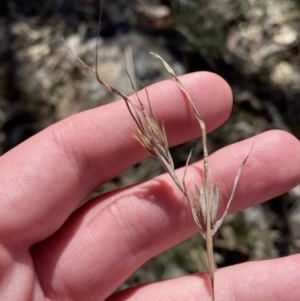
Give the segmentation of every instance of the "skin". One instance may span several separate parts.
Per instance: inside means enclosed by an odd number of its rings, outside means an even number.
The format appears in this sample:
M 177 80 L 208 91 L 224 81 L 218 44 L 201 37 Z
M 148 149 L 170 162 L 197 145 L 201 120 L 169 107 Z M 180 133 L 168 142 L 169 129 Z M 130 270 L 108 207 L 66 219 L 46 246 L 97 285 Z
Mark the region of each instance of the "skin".
M 78 114 L 51 126 L 0 157 L 0 241 L 0 269 L 1 273 L 0 300 L 106 300 L 112 301 L 129 300 L 210 300 L 208 274 L 200 273 L 180 278 L 139 286 L 111 296 L 112 292 L 131 274 L 148 259 L 197 232 L 186 200 L 167 174 L 151 180 L 102 195 L 76 210 L 85 198 L 97 187 L 147 156 L 146 151 L 131 137 L 136 128 L 122 100 L 105 106 Z M 209 156 L 211 181 L 220 188 L 220 203 L 228 201 L 237 170 L 249 151 L 254 139 L 255 144 L 243 172 L 231 210 L 238 211 L 262 202 L 285 192 L 300 183 L 300 143 L 296 138 L 283 131 L 270 131 L 222 149 Z M 300 254 L 283 258 L 242 264 L 217 270 L 215 274 L 216 301 L 250 300 L 298 300 L 300 293 Z M 173 79 L 148 87 L 153 108 L 159 121 L 164 121 L 170 145 L 175 145 L 199 136 L 200 130 L 191 109 Z M 206 123 L 208 131 L 212 131 L 226 121 L 230 114 L 232 103 L 232 95 L 229 87 L 221 78 L 213 74 L 204 72 L 186 75 L 181 78 Z M 192 187 L 195 182 L 200 186 L 203 173 L 201 160 L 188 169 L 187 181 Z M 182 178 L 183 170 L 177 170 L 178 176 Z

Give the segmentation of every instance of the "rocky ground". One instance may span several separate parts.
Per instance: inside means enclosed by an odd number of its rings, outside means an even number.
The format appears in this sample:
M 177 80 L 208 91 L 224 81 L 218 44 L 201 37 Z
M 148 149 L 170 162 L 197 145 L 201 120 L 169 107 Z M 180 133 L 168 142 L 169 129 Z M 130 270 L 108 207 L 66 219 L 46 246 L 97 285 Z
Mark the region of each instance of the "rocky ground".
M 209 149 L 213 151 L 223 146 L 274 128 L 287 130 L 300 139 L 300 6 L 298 1 L 265 0 L 229 1 L 180 0 L 174 1 L 115 0 L 106 2 L 103 14 L 99 56 L 99 72 L 105 75 L 105 80 L 127 94 L 131 93 L 123 68 L 124 63 L 131 70 L 138 88 L 140 80 L 146 85 L 170 77 L 161 64 L 149 55 L 149 50 L 163 56 L 175 70 L 177 74 L 201 70 L 213 71 L 224 77 L 232 87 L 235 101 L 232 115 L 227 123 L 209 136 Z M 72 1 L 62 0 L 36 1 L 11 0 L 0 4 L 0 122 L 0 149 L 3 153 L 49 125 L 75 113 L 107 103 L 117 99 L 96 82 L 93 78 L 75 62 L 67 51 L 61 39 L 64 38 L 76 55 L 93 67 L 94 62 L 98 17 L 98 2 L 93 0 L 80 0 Z M 300 252 L 300 185 L 290 192 L 266 203 L 228 217 L 215 240 L 215 258 L 219 267 L 246 261 L 277 257 Z M 122 287 L 143 282 L 173 277 L 205 269 L 205 249 L 199 235 L 149 261 L 128 280 Z M 150 159 L 141 162 L 95 192 L 101 193 L 155 176 L 163 171 L 159 164 Z M 182 166 L 189 151 L 193 146 L 195 155 L 201 153 L 200 143 L 192 142 L 172 149 L 176 166 Z

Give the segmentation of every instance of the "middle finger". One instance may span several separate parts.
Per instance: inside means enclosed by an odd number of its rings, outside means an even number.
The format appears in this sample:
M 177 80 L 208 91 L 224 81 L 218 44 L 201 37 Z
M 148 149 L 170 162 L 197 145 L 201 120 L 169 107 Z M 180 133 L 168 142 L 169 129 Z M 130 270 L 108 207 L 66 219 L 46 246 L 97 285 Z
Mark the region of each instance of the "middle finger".
M 67 299 L 65 294 L 73 288 L 78 299 L 87 300 L 104 299 L 135 270 L 150 258 L 197 232 L 186 201 L 167 175 L 163 175 L 152 180 L 99 197 L 76 212 L 59 232 L 36 248 L 33 254 L 40 277 L 46 285 L 46 290 L 53 291 L 63 299 Z M 272 131 L 260 135 L 255 138 L 255 147 L 245 167 L 233 206 L 233 210 L 239 210 L 271 198 L 296 185 L 300 177 L 300 171 L 296 168 L 300 163 L 300 158 L 295 155 L 300 151 L 298 141 L 288 134 L 280 131 Z M 235 175 L 241 163 L 247 154 L 253 142 L 253 138 L 221 150 L 210 156 L 212 182 L 219 185 L 221 202 L 227 201 L 231 191 Z M 201 161 L 188 170 L 193 183 L 200 183 L 199 169 L 203 168 Z M 284 158 L 280 156 L 284 145 L 291 145 L 286 151 Z M 297 158 L 298 162 L 290 163 L 291 158 Z M 70 270 L 74 269 L 76 273 L 70 274 Z M 182 170 L 177 173 L 182 178 Z M 228 162 L 224 165 L 224 157 Z M 77 283 L 85 284 L 78 287 Z M 55 271 L 54 275 L 48 271 Z

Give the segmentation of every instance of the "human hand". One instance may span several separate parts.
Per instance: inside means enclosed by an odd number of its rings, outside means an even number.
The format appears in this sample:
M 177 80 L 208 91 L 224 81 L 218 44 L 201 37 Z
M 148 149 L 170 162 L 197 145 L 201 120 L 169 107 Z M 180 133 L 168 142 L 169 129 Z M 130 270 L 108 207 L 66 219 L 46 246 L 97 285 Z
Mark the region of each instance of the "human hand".
M 146 151 L 131 137 L 136 129 L 123 100 L 73 116 L 46 129 L 0 157 L 1 216 L 0 221 L 1 240 L 0 261 L 2 276 L 0 292 L 0 300 L 105 300 L 113 301 L 128 300 L 211 300 L 207 274 L 201 273 L 171 280 L 143 285 L 110 296 L 115 289 L 131 274 L 148 259 L 192 235 L 197 231 L 186 200 L 167 174 L 151 180 L 102 195 L 76 210 L 85 198 L 97 187 L 147 156 Z M 288 190 L 300 182 L 300 142 L 289 134 L 281 131 L 270 131 L 219 150 L 210 156 L 211 180 L 219 186 L 221 203 L 228 200 L 236 173 L 255 139 L 255 146 L 245 167 L 231 210 L 238 211 L 267 200 Z M 300 295 L 300 254 L 289 257 L 266 261 L 247 263 L 217 270 L 215 287 L 216 297 L 218 301 L 249 300 L 298 300 Z M 164 121 L 170 145 L 182 143 L 198 136 L 200 131 L 198 124 L 189 106 L 175 82 L 168 80 L 148 88 L 153 108 L 159 121 Z M 203 72 L 186 75 L 181 78 L 205 121 L 209 132 L 227 120 L 231 110 L 232 96 L 229 87 L 222 79 L 215 75 Z M 202 163 L 198 162 L 188 170 L 188 182 L 201 183 Z M 178 170 L 178 176 L 182 178 L 183 170 Z

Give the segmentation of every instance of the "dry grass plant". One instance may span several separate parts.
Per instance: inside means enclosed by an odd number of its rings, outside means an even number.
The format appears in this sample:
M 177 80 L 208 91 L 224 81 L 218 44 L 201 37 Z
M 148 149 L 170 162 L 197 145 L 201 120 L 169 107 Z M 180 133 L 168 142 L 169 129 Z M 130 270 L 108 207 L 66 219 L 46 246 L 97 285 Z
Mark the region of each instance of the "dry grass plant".
M 214 284 L 214 273 L 215 267 L 213 257 L 213 236 L 219 228 L 228 212 L 231 203 L 235 195 L 242 172 L 244 166 L 250 154 L 251 150 L 242 163 L 236 175 L 231 195 L 223 214 L 218 221 L 217 218 L 219 199 L 218 188 L 211 183 L 209 175 L 208 152 L 206 138 L 206 126 L 204 121 L 194 104 L 189 94 L 183 84 L 171 68 L 164 59 L 155 53 L 150 53 L 155 57 L 161 60 L 168 72 L 174 76 L 175 81 L 186 97 L 192 108 L 201 129 L 204 158 L 204 181 L 200 188 L 196 184 L 193 192 L 188 192 L 185 178 L 191 153 L 188 157 L 182 181 L 177 176 L 174 168 L 174 164 L 169 149 L 168 142 L 164 126 L 158 122 L 152 109 L 150 100 L 147 88 L 145 88 L 149 110 L 147 110 L 139 96 L 129 72 L 125 69 L 133 90 L 137 98 L 138 102 L 139 108 L 124 94 L 104 81 L 100 76 L 97 69 L 98 61 L 99 38 L 97 42 L 95 62 L 96 66 L 94 70 L 74 54 L 64 40 L 64 42 L 68 50 L 79 64 L 95 76 L 98 82 L 102 85 L 109 91 L 123 98 L 130 114 L 137 126 L 137 134 L 133 135 L 139 142 L 154 158 L 158 160 L 188 201 L 194 220 L 200 232 L 206 241 L 207 259 L 211 288 L 212 300 L 215 301 Z M 103 6 L 102 0 L 100 10 L 100 16 L 98 32 L 98 37 L 100 32 L 101 17 Z

